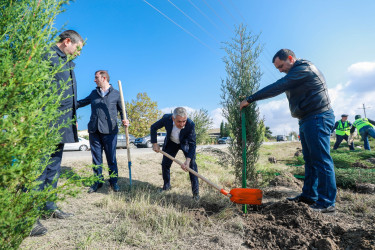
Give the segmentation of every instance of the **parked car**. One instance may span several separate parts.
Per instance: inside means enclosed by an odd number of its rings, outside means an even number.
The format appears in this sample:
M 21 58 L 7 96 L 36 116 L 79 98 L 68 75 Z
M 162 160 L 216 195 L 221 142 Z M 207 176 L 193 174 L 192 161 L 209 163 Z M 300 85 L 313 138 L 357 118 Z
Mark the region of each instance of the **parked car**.
M 231 142 L 231 140 L 232 142 L 231 137 L 223 137 L 218 139 L 218 144 L 226 144 Z
M 89 141 L 81 137 L 78 137 L 79 141 L 80 142 L 72 143 L 65 143 L 64 146 L 64 151 L 77 150 L 82 151 L 86 151 L 90 149 L 90 145 Z
M 276 140 L 279 141 L 287 141 L 287 137 L 284 135 L 277 135 Z
M 126 135 L 124 134 L 118 134 L 117 137 L 117 148 L 126 148 Z M 134 145 L 136 139 L 134 135 L 129 134 L 129 142 L 130 146 L 135 145 L 135 143 Z
M 149 135 L 146 136 L 141 138 L 137 138 L 134 143 L 138 148 L 143 147 L 151 148 L 152 146 L 151 140 L 151 136 Z M 164 143 L 165 138 L 166 136 L 166 132 L 158 132 L 157 135 L 157 142 L 161 147 Z

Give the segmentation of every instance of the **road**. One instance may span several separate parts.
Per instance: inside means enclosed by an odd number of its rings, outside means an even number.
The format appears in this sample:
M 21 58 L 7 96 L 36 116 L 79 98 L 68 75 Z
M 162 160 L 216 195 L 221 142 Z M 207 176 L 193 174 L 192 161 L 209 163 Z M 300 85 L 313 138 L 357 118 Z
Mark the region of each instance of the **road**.
M 63 156 L 66 159 L 72 159 L 76 158 L 78 159 L 87 158 L 91 158 L 91 152 L 89 151 L 64 151 Z M 151 148 L 132 148 L 131 151 L 131 155 L 137 155 L 155 153 Z M 198 144 L 197 149 L 208 147 L 219 148 L 217 149 L 225 148 L 229 145 L 225 144 L 222 144 L 220 145 L 199 145 Z M 125 149 L 117 149 L 117 155 L 119 156 L 123 155 L 127 155 L 127 150 Z

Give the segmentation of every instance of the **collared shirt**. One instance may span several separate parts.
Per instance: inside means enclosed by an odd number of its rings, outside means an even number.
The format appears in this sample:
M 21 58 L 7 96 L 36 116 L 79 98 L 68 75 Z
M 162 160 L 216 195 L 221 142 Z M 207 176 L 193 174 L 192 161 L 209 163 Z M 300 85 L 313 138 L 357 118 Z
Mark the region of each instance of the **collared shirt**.
M 177 127 L 173 121 L 173 126 L 170 138 L 171 140 L 172 141 L 177 144 L 180 144 L 179 136 L 181 131 L 181 129 L 177 128 Z
M 109 91 L 109 87 L 106 91 L 103 91 L 100 87 L 100 92 L 102 97 L 106 96 L 106 93 L 107 95 Z

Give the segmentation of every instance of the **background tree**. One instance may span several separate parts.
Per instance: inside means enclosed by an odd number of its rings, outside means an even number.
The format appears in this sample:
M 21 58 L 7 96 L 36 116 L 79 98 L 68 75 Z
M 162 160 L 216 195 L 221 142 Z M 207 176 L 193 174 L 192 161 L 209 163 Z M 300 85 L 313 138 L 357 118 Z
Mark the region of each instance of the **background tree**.
M 227 55 L 224 58 L 225 67 L 227 75 L 225 80 L 222 80 L 221 88 L 222 92 L 221 97 L 222 97 L 223 113 L 228 122 L 230 133 L 234 137 L 229 147 L 229 150 L 232 157 L 232 161 L 235 171 L 236 180 L 240 182 L 242 173 L 242 149 L 241 126 L 241 114 L 239 108 L 239 101 L 244 99 L 240 96 L 248 96 L 257 91 L 259 87 L 259 82 L 261 78 L 261 73 L 258 64 L 258 58 L 262 49 L 258 42 L 260 35 L 253 35 L 247 31 L 245 26 L 241 24 L 236 30 L 235 37 L 229 42 L 225 43 L 225 51 Z M 246 178 L 250 187 L 256 185 L 256 177 L 255 164 L 259 156 L 259 150 L 263 136 L 263 131 L 259 117 L 259 112 L 256 103 L 253 103 L 245 108 L 246 121 L 247 153 L 247 174 Z
M 208 131 L 211 127 L 213 123 L 212 119 L 209 115 L 207 110 L 205 109 L 200 109 L 199 111 L 195 111 L 189 114 L 188 116 L 195 124 L 196 140 L 197 144 L 201 144 L 209 142 L 210 137 Z
M 289 136 L 294 136 L 294 139 L 298 139 L 298 135 L 297 132 L 293 131 L 292 130 L 289 134 Z
M 220 125 L 220 137 L 228 137 L 230 133 L 228 123 L 225 123 L 223 120 Z
M 129 133 L 137 137 L 142 137 L 150 133 L 150 126 L 159 119 L 161 118 L 162 112 L 158 109 L 157 102 L 151 100 L 147 93 L 138 93 L 136 99 L 131 101 L 130 103 L 126 103 L 126 110 L 128 118 L 130 122 Z M 120 125 L 120 132 L 124 134 L 124 127 Z
M 271 139 L 272 137 L 272 130 L 271 132 L 270 127 L 266 126 L 265 128 L 265 132 L 264 136 L 268 139 Z
M 0 249 L 17 249 L 21 242 L 29 233 L 36 219 L 42 213 L 38 207 L 43 207 L 46 201 L 60 199 L 70 192 L 69 184 L 77 180 L 74 174 L 56 189 L 52 190 L 36 191 L 38 184 L 36 180 L 50 161 L 49 157 L 55 150 L 57 144 L 62 140 L 58 130 L 67 124 L 53 127 L 60 114 L 58 108 L 63 97 L 61 89 L 57 89 L 57 83 L 53 84 L 54 76 L 57 72 L 61 72 L 61 67 L 51 67 L 49 61 L 45 59 L 46 52 L 55 44 L 57 32 L 52 25 L 57 15 L 62 12 L 62 5 L 69 2 L 65 0 L 26 0 L 10 1 L 1 0 L 0 5 L 0 56 L 1 60 L 0 67 L 1 85 L 0 99 Z M 63 89 L 67 84 L 61 83 Z M 54 196 L 58 191 L 59 197 Z

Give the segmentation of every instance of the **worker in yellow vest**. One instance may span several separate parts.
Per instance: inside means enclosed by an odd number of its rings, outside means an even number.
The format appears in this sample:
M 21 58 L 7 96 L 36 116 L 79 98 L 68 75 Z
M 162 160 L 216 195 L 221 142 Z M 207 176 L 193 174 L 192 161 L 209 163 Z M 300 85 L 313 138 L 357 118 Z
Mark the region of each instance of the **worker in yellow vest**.
M 357 128 L 364 142 L 364 146 L 365 150 L 371 150 L 370 147 L 368 139 L 368 136 L 375 138 L 375 128 L 374 130 L 375 121 L 371 120 L 367 118 L 361 118 L 361 115 L 356 115 L 355 118 L 355 120 L 350 131 L 350 137 L 353 137 L 353 133 L 354 133 L 356 128 Z
M 336 141 L 333 147 L 333 150 L 336 150 L 339 146 L 343 140 L 346 140 L 349 146 L 349 147 L 350 150 L 354 150 L 354 144 L 353 142 L 349 143 L 348 138 L 349 140 L 350 130 L 350 129 L 352 125 L 348 120 L 347 122 L 348 116 L 347 114 L 342 114 L 341 119 L 342 120 L 336 121 L 336 122 L 331 132 L 332 134 L 335 129 L 336 131 Z

